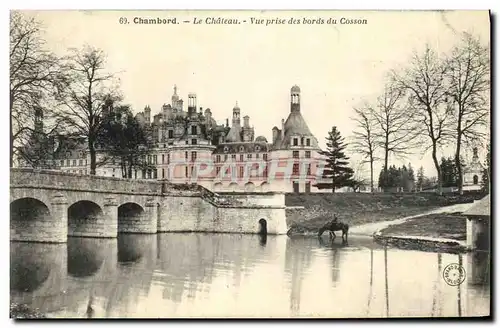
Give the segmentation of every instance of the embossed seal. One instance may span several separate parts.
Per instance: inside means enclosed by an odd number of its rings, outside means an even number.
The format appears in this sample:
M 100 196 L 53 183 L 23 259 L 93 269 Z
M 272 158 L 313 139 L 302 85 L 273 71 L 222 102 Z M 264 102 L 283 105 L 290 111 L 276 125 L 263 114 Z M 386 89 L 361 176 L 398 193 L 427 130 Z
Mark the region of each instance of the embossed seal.
M 466 273 L 464 268 L 460 265 L 456 263 L 451 263 L 446 266 L 443 271 L 443 278 L 448 285 L 453 286 L 457 286 L 463 283 L 466 277 Z

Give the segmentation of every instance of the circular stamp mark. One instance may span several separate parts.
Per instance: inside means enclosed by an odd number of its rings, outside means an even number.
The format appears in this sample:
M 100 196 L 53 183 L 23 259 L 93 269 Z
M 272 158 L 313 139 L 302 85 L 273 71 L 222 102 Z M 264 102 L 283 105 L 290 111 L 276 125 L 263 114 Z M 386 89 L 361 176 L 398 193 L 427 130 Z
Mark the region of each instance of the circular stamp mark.
M 456 263 L 451 263 L 446 266 L 443 271 L 443 278 L 446 283 L 451 286 L 457 286 L 463 283 L 466 277 L 466 273 L 464 268 L 460 265 Z

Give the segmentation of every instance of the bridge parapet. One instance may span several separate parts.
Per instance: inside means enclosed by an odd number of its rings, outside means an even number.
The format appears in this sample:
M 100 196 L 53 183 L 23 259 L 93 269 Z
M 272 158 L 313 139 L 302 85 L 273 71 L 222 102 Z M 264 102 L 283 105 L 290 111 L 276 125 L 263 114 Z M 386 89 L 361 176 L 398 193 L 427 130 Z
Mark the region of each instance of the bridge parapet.
M 11 187 L 20 187 L 24 186 L 46 188 L 51 189 L 78 190 L 93 190 L 102 192 L 121 193 L 144 193 L 162 195 L 162 182 L 154 180 L 133 180 L 109 177 L 95 176 L 74 174 L 57 171 L 47 170 L 21 169 L 11 169 L 10 174 L 10 181 Z

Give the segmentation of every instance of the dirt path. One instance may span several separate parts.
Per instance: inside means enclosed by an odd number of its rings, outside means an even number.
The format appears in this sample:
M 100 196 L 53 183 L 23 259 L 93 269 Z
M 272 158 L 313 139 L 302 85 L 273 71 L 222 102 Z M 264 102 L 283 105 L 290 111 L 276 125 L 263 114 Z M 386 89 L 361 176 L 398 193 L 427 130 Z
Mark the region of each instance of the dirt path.
M 466 210 L 471 207 L 474 203 L 469 203 L 465 204 L 460 204 L 443 207 L 420 214 L 399 219 L 366 224 L 351 227 L 349 230 L 349 234 L 356 235 L 373 236 L 374 233 L 391 225 L 398 224 L 402 223 L 412 218 L 418 217 L 430 214 L 444 213 L 447 212 L 451 213 L 458 212 L 462 212 Z

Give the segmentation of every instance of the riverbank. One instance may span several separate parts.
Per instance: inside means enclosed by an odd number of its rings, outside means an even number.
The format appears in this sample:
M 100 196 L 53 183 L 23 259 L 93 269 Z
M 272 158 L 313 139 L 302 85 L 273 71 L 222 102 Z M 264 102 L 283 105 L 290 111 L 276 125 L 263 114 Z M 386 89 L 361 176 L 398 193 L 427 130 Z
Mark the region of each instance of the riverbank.
M 438 251 L 452 253 L 462 253 L 467 251 L 466 242 L 466 218 L 459 212 L 446 212 L 444 213 L 435 213 L 407 219 L 402 222 L 398 222 L 388 226 L 380 230 L 373 235 L 375 241 L 380 244 L 387 245 L 403 249 L 416 249 L 426 251 Z
M 332 219 L 334 213 L 351 227 L 350 233 L 372 236 L 374 232 L 383 228 L 378 224 L 383 224 L 397 220 L 404 220 L 408 218 L 442 211 L 442 209 L 451 206 L 466 207 L 472 204 L 475 199 L 482 198 L 477 194 L 456 195 L 416 194 L 386 194 L 341 193 L 337 194 L 326 194 L 286 195 L 287 213 L 288 234 L 315 234 L 323 224 Z M 454 212 L 459 210 L 451 210 Z

